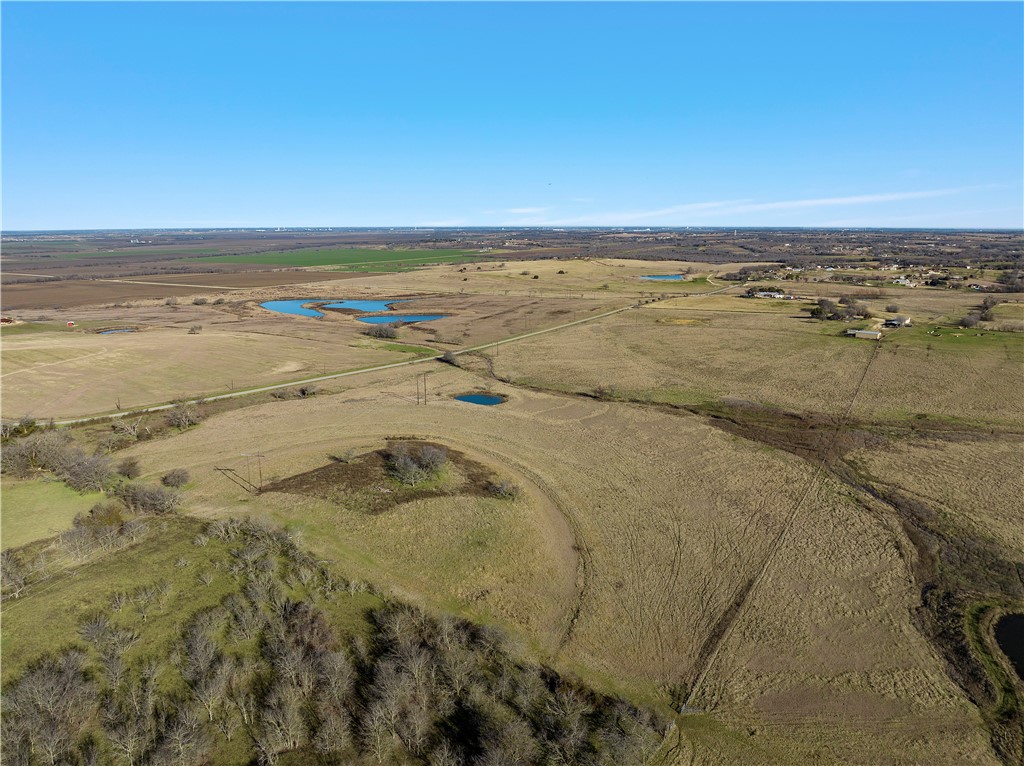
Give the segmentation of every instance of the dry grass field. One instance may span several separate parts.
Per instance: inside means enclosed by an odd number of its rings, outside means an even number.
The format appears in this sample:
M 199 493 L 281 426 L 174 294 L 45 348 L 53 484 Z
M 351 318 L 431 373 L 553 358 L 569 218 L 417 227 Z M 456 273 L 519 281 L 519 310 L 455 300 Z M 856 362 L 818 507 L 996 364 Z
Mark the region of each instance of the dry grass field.
M 846 323 L 812 321 L 803 309 L 807 302 L 746 299 L 725 295 L 671 299 L 555 334 L 534 338 L 501 350 L 495 360 L 496 375 L 524 384 L 589 394 L 601 388 L 613 397 L 691 404 L 726 398 L 743 399 L 790 409 L 838 414 L 849 400 L 848 394 L 872 361 L 851 414 L 865 419 L 905 419 L 919 414 L 1016 427 L 1024 423 L 1018 380 L 1024 359 L 1024 334 L 945 328 L 930 336 L 929 319 L 968 313 L 971 296 L 955 295 L 941 302 L 929 297 L 917 303 L 905 302 L 917 325 L 888 334 L 876 355 L 874 342 L 843 337 Z
M 781 285 L 804 300 L 738 298 L 746 288 L 714 278 L 744 264 L 548 260 L 442 266 L 387 275 L 346 275 L 345 281 L 233 289 L 221 305 L 138 300 L 127 306 L 93 305 L 75 309 L 76 329 L 62 328 L 64 314 L 41 308 L 24 312 L 26 323 L 2 331 L 3 415 L 73 416 L 261 385 L 416 358 L 415 345 L 443 351 L 471 348 L 625 307 L 644 297 L 671 296 L 589 322 L 458 357 L 460 367 L 434 362 L 325 381 L 315 398 L 243 402 L 189 429 L 134 444 L 114 457 L 138 457 L 148 482 L 178 466 L 191 472 L 183 510 L 202 519 L 250 516 L 283 524 L 340 573 L 432 610 L 451 612 L 507 630 L 521 652 L 607 691 L 668 711 L 690 695 L 698 713 L 680 716 L 662 752 L 678 764 L 997 764 L 981 713 L 946 672 L 941 653 L 918 628 L 921 589 L 907 532 L 891 508 L 867 494 L 868 482 L 913 496 L 956 530 L 990 543 L 1009 561 L 1020 561 L 1024 540 L 1021 529 L 1024 335 L 983 326 L 965 331 L 951 326 L 980 302 L 978 294 L 933 290 L 866 290 L 812 282 Z M 516 500 L 454 492 L 387 506 L 396 488 L 378 481 L 355 493 L 341 486 L 325 494 L 297 493 L 295 482 L 253 495 L 215 469 L 233 468 L 252 481 L 279 482 L 380 449 L 397 436 L 438 442 L 522 488 Z M 272 314 L 258 305 L 267 299 L 402 299 L 398 312 L 448 314 L 446 319 L 402 328 L 396 341 L 370 340 L 352 314 L 332 311 L 322 319 Z M 813 454 L 723 425 L 730 406 L 768 414 L 751 403 L 806 414 L 824 442 L 848 414 L 861 440 Z M 845 328 L 874 323 L 817 322 L 807 314 L 814 299 L 856 293 L 883 319 L 892 302 L 914 322 L 876 342 L 843 337 Z M 5 478 L 4 532 L 37 541 L 71 519 L 86 497 L 55 497 L 48 515 L 24 510 L 40 506 L 33 483 L 9 485 Z M 457 394 L 484 389 L 508 397 L 500 407 L 482 407 L 453 400 Z M 643 282 L 639 276 L 690 270 L 690 282 Z M 720 420 L 662 405 L 702 406 Z M 98 335 L 107 327 L 138 327 L 137 333 Z M 416 403 L 424 372 L 430 403 Z M 1018 316 L 1012 303 L 997 311 L 1000 320 Z M 442 480 L 461 487 L 457 467 Z M 77 432 L 92 440 L 107 426 Z M 212 286 L 187 295 L 217 296 Z
M 415 358 L 418 351 L 457 349 L 583 318 L 620 304 L 609 298 L 534 298 L 518 296 L 428 295 L 419 292 L 370 290 L 346 280 L 336 283 L 233 292 L 226 304 L 212 305 L 215 293 L 206 295 L 207 304 L 198 306 L 185 299 L 170 307 L 162 301 L 142 301 L 128 305 L 81 307 L 72 312 L 22 311 L 27 324 L 2 330 L 3 414 L 9 418 L 30 414 L 40 418 L 66 418 L 114 411 L 118 401 L 122 410 L 160 403 L 177 398 L 210 395 Z M 401 312 L 449 314 L 446 319 L 403 327 L 396 342 L 373 340 L 363 334 L 368 326 L 355 320 L 352 313 L 330 312 L 322 319 L 274 313 L 258 306 L 266 300 L 306 296 L 324 299 L 405 298 L 408 302 L 397 305 Z M 139 328 L 139 332 L 102 335 L 100 329 Z M 64 318 L 74 318 L 77 328 L 62 327 Z M 194 324 L 203 327 L 199 334 L 188 334 Z
M 426 407 L 385 394 L 375 384 L 312 401 L 278 402 L 226 413 L 180 435 L 131 448 L 146 467 L 186 466 L 197 480 L 188 497 L 191 511 L 209 517 L 241 513 L 271 518 L 296 530 L 317 553 L 335 561 L 346 575 L 382 583 L 404 598 L 501 625 L 538 656 L 605 689 L 663 705 L 673 685 L 693 683 L 702 647 L 739 587 L 756 574 L 784 520 L 796 510 L 797 520 L 698 696 L 698 705 L 713 710 L 722 742 L 754 728 L 761 732 L 742 762 L 811 763 L 823 742 L 858 761 L 887 763 L 878 736 L 895 736 L 914 762 L 959 763 L 962 755 L 991 763 L 978 718 L 911 625 L 909 608 L 916 594 L 894 538 L 899 534 L 854 503 L 847 488 L 816 475 L 813 466 L 793 456 L 725 434 L 692 415 L 669 415 L 637 405 L 601 402 L 491 385 L 510 400 L 492 409 L 455 402 L 446 396 L 490 384 L 469 373 L 447 368 L 430 378 L 434 400 Z M 465 452 L 527 489 L 522 502 L 476 499 L 419 501 L 371 516 L 347 505 L 280 493 L 247 494 L 212 470 L 215 465 L 246 469 L 245 452 L 262 450 L 264 476 L 281 478 L 317 468 L 348 448 L 365 452 L 397 433 L 429 438 Z M 707 763 L 731 762 L 714 755 L 721 744 L 699 751 Z M 773 757 L 758 761 L 761 746 Z M 884 711 L 899 712 L 894 725 Z M 855 715 L 842 713 L 855 700 Z
M 998 764 L 976 711 L 950 681 L 927 642 L 909 621 L 918 598 L 894 538 L 900 533 L 871 516 L 826 481 L 803 507 L 801 516 L 785 538 L 769 572 L 722 647 L 721 656 L 695 706 L 714 711 L 713 723 L 721 729 L 708 738 L 701 716 L 683 720 L 682 733 L 692 744 L 690 763 L 711 764 L 817 763 L 838 764 Z

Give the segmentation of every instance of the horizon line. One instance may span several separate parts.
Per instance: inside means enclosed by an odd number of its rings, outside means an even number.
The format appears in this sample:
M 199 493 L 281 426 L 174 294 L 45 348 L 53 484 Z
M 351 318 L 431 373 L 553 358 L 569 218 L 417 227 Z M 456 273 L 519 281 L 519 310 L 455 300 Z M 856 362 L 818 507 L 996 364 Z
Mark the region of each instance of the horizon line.
M 0 235 L 117 232 L 150 231 L 170 232 L 233 231 L 255 231 L 275 233 L 294 231 L 337 231 L 355 230 L 378 231 L 432 231 L 499 230 L 522 231 L 609 230 L 619 230 L 636 232 L 693 230 L 716 231 L 732 230 L 737 231 L 909 231 L 972 231 L 1017 232 L 1024 234 L 1024 227 L 1000 226 L 956 226 L 934 227 L 912 226 L 833 226 L 793 225 L 670 225 L 634 226 L 622 225 L 468 225 L 377 225 L 367 226 L 355 225 L 229 226 L 149 226 L 81 228 L 13 229 L 0 229 Z

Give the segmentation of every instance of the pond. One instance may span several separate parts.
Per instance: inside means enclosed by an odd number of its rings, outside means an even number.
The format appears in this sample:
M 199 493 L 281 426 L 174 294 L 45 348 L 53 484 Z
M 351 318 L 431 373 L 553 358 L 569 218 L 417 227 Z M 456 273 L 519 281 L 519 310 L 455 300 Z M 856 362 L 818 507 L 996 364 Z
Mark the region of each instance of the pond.
M 356 321 L 372 324 L 387 324 L 396 322 L 411 323 L 432 321 L 445 318 L 449 315 L 424 315 L 404 314 L 392 313 L 394 314 L 372 316 L 358 317 Z
M 645 275 L 640 277 L 640 279 L 662 281 L 680 281 L 684 280 L 684 276 L 680 274 L 673 274 L 671 275 Z
M 322 312 L 312 309 L 304 308 L 303 304 L 312 302 L 318 299 L 298 299 L 296 300 L 283 300 L 269 301 L 259 304 L 262 308 L 279 313 L 303 316 L 318 317 L 325 316 Z
M 380 312 L 387 311 L 392 304 L 404 302 L 409 302 L 406 300 L 345 300 L 327 304 L 323 308 L 336 309 L 351 309 L 366 312 Z
M 995 626 L 995 637 L 998 645 L 1014 667 L 1019 678 L 1024 679 L 1024 614 L 1014 613 L 1003 616 Z
M 479 405 L 490 406 L 498 405 L 504 403 L 505 399 L 501 396 L 486 394 L 464 394 L 453 397 L 457 400 Z
M 295 299 L 293 300 L 281 300 L 267 301 L 260 304 L 261 307 L 274 312 L 293 315 L 315 317 L 323 317 L 324 315 L 321 311 L 311 308 L 305 308 L 302 304 L 315 303 L 323 303 L 325 308 L 338 309 L 348 309 L 365 312 L 378 312 L 387 311 L 392 304 L 409 301 L 403 300 L 348 300 L 326 299 Z
M 99 331 L 98 335 L 101 334 L 108 335 L 106 334 L 125 333 L 134 333 L 138 330 L 134 328 L 125 328 L 123 329 L 112 329 Z

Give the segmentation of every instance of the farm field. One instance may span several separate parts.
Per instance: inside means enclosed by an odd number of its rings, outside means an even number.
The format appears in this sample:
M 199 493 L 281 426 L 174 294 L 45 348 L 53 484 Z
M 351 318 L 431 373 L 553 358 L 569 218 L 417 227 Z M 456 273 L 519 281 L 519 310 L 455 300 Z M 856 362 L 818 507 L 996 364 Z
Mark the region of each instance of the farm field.
M 362 270 L 373 269 L 381 271 L 401 270 L 410 267 L 442 262 L 458 262 L 483 259 L 484 255 L 478 251 L 461 249 L 403 250 L 306 248 L 306 249 L 272 253 L 258 253 L 239 255 L 221 255 L 191 259 L 193 263 L 213 264 L 220 263 L 236 263 L 301 267 L 318 266 L 337 266 Z
M 3 310 L 13 312 L 41 308 L 63 310 L 109 302 L 141 301 L 175 296 L 179 297 L 212 291 L 226 295 L 232 290 L 263 287 L 313 283 L 343 279 L 345 275 L 304 272 L 237 272 L 143 276 L 120 279 L 73 280 L 24 282 L 5 285 L 3 289 Z

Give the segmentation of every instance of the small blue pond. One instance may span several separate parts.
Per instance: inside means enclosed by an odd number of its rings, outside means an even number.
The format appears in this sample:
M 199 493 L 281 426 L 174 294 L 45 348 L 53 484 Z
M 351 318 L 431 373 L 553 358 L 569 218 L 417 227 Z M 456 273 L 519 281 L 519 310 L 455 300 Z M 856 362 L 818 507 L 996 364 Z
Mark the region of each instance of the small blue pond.
M 304 316 L 317 317 L 322 317 L 324 314 L 313 309 L 304 308 L 303 304 L 311 302 L 316 299 L 299 299 L 297 300 L 286 300 L 268 301 L 260 304 L 261 307 L 279 313 Z
M 372 324 L 387 324 L 397 322 L 410 323 L 432 321 L 445 318 L 448 315 L 424 315 L 404 314 L 392 313 L 394 314 L 372 316 L 358 317 L 356 321 Z
M 641 276 L 641 279 L 661 281 L 680 281 L 684 280 L 684 276 L 679 274 L 674 274 L 672 275 L 649 275 Z
M 500 396 L 485 394 L 466 394 L 453 397 L 457 400 L 485 406 L 492 406 L 502 404 L 505 400 Z
M 1024 680 L 1024 614 L 1016 613 L 1003 616 L 997 623 L 995 629 L 995 637 L 998 644 L 1011 662 L 1020 678 Z
M 403 300 L 392 300 L 388 301 L 372 300 L 342 300 L 344 301 L 326 304 L 323 308 L 338 309 L 351 309 L 366 312 L 378 312 L 387 311 L 390 305 L 409 301 Z
M 133 333 L 138 331 L 132 328 L 133 329 L 113 329 L 100 331 L 98 334 L 102 334 L 129 333 Z

